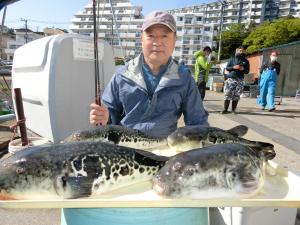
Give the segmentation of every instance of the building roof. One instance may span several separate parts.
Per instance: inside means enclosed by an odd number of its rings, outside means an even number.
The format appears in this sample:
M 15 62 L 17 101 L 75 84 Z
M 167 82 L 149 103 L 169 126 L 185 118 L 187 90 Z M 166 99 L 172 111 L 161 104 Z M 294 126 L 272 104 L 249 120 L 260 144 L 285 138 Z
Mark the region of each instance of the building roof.
M 293 42 L 292 42 L 285 44 L 274 46 L 266 48 L 259 49 L 259 50 L 257 51 L 262 52 L 274 49 L 283 48 L 288 47 L 294 45 L 300 45 L 300 41 L 295 41 Z
M 18 32 L 26 32 L 26 29 L 24 28 L 20 28 L 18 29 L 14 29 Z M 32 30 L 28 29 L 27 28 L 27 32 L 34 32 Z

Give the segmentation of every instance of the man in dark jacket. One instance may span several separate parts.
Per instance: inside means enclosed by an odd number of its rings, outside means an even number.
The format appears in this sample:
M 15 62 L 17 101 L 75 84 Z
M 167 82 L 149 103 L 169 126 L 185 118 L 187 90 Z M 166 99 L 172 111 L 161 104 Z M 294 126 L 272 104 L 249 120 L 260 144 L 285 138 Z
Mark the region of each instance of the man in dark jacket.
M 229 113 L 228 110 L 230 104 L 230 100 L 232 100 L 232 113 L 236 115 L 236 110 L 241 93 L 242 95 L 244 84 L 244 75 L 249 73 L 249 62 L 245 57 L 245 50 L 243 46 L 242 46 L 238 48 L 237 47 L 235 57 L 232 58 L 228 63 L 226 67 L 226 70 L 230 73 L 226 75 L 225 74 L 226 82 L 225 80 L 224 93 L 224 110 L 220 113 L 224 114 Z

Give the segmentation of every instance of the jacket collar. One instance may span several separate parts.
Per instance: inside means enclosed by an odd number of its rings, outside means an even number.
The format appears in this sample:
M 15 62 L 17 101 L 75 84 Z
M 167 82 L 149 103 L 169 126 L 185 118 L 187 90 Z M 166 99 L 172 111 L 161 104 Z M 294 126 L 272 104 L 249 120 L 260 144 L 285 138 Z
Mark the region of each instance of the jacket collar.
M 129 79 L 133 81 L 146 90 L 147 90 L 146 84 L 143 77 L 142 72 L 142 59 L 143 55 L 139 54 L 137 57 L 132 60 L 131 59 L 128 63 L 128 68 L 124 75 Z M 172 58 L 171 61 L 168 66 L 167 70 L 164 75 L 163 75 L 159 84 L 159 86 L 169 86 L 165 84 L 169 83 L 172 80 L 179 80 L 180 78 L 178 72 L 178 63 L 176 63 Z

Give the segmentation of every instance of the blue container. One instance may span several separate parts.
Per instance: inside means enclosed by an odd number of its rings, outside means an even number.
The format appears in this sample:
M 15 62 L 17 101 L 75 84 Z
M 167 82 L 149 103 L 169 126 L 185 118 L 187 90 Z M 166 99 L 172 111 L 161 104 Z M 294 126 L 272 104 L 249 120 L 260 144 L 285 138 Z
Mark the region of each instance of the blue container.
M 73 208 L 75 209 L 62 209 L 61 225 L 143 225 L 203 225 L 208 225 L 209 221 L 208 208 L 77 208 L 79 209 Z

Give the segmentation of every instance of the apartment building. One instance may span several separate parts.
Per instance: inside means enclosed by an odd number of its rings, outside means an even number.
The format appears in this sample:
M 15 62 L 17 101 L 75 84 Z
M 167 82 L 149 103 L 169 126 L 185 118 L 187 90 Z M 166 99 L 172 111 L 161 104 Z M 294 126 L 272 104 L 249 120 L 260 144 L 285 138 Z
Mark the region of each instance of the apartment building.
M 29 29 L 22 28 L 20 29 L 15 29 L 15 39 L 13 40 L 7 41 L 6 48 L 5 50 L 4 48 L 4 52 L 6 56 L 5 58 L 12 61 L 15 50 L 25 44 L 34 40 L 44 37 L 43 32 L 33 32 L 33 31 Z
M 100 1 L 97 8 L 97 14 L 99 15 L 99 19 L 97 19 L 98 24 L 98 37 L 105 40 L 109 43 L 114 46 L 122 46 L 125 55 L 123 57 L 129 56 L 133 56 L 140 51 L 141 47 L 140 38 L 140 32 L 143 21 L 142 6 L 133 6 L 129 0 L 114 0 L 112 6 L 107 0 L 106 2 Z M 93 10 L 92 3 L 90 3 L 81 11 L 77 12 L 72 20 L 72 24 L 70 28 L 72 32 L 84 35 L 93 35 Z
M 207 45 L 214 48 L 218 44 L 213 40 L 220 30 L 226 30 L 231 24 L 240 23 L 248 24 L 252 21 L 259 24 L 266 20 L 271 21 L 280 17 L 291 15 L 296 17 L 300 17 L 300 0 L 221 0 L 212 3 L 202 4 L 180 8 L 177 8 L 168 10 L 174 17 L 177 23 L 177 40 L 175 50 L 173 56 L 178 59 L 183 59 L 186 63 L 190 65 L 194 64 L 194 60 L 193 53 Z M 114 0 L 111 7 L 109 1 L 99 1 L 97 10 L 99 15 L 98 24 L 98 37 L 107 41 L 117 48 L 122 47 L 124 53 L 123 57 L 133 56 L 140 52 L 141 48 L 140 37 L 140 32 L 143 21 L 142 6 L 135 6 L 131 4 L 130 0 Z M 72 32 L 87 35 L 93 35 L 93 19 L 92 2 L 81 11 L 77 12 L 72 20 L 72 25 L 70 28 Z

